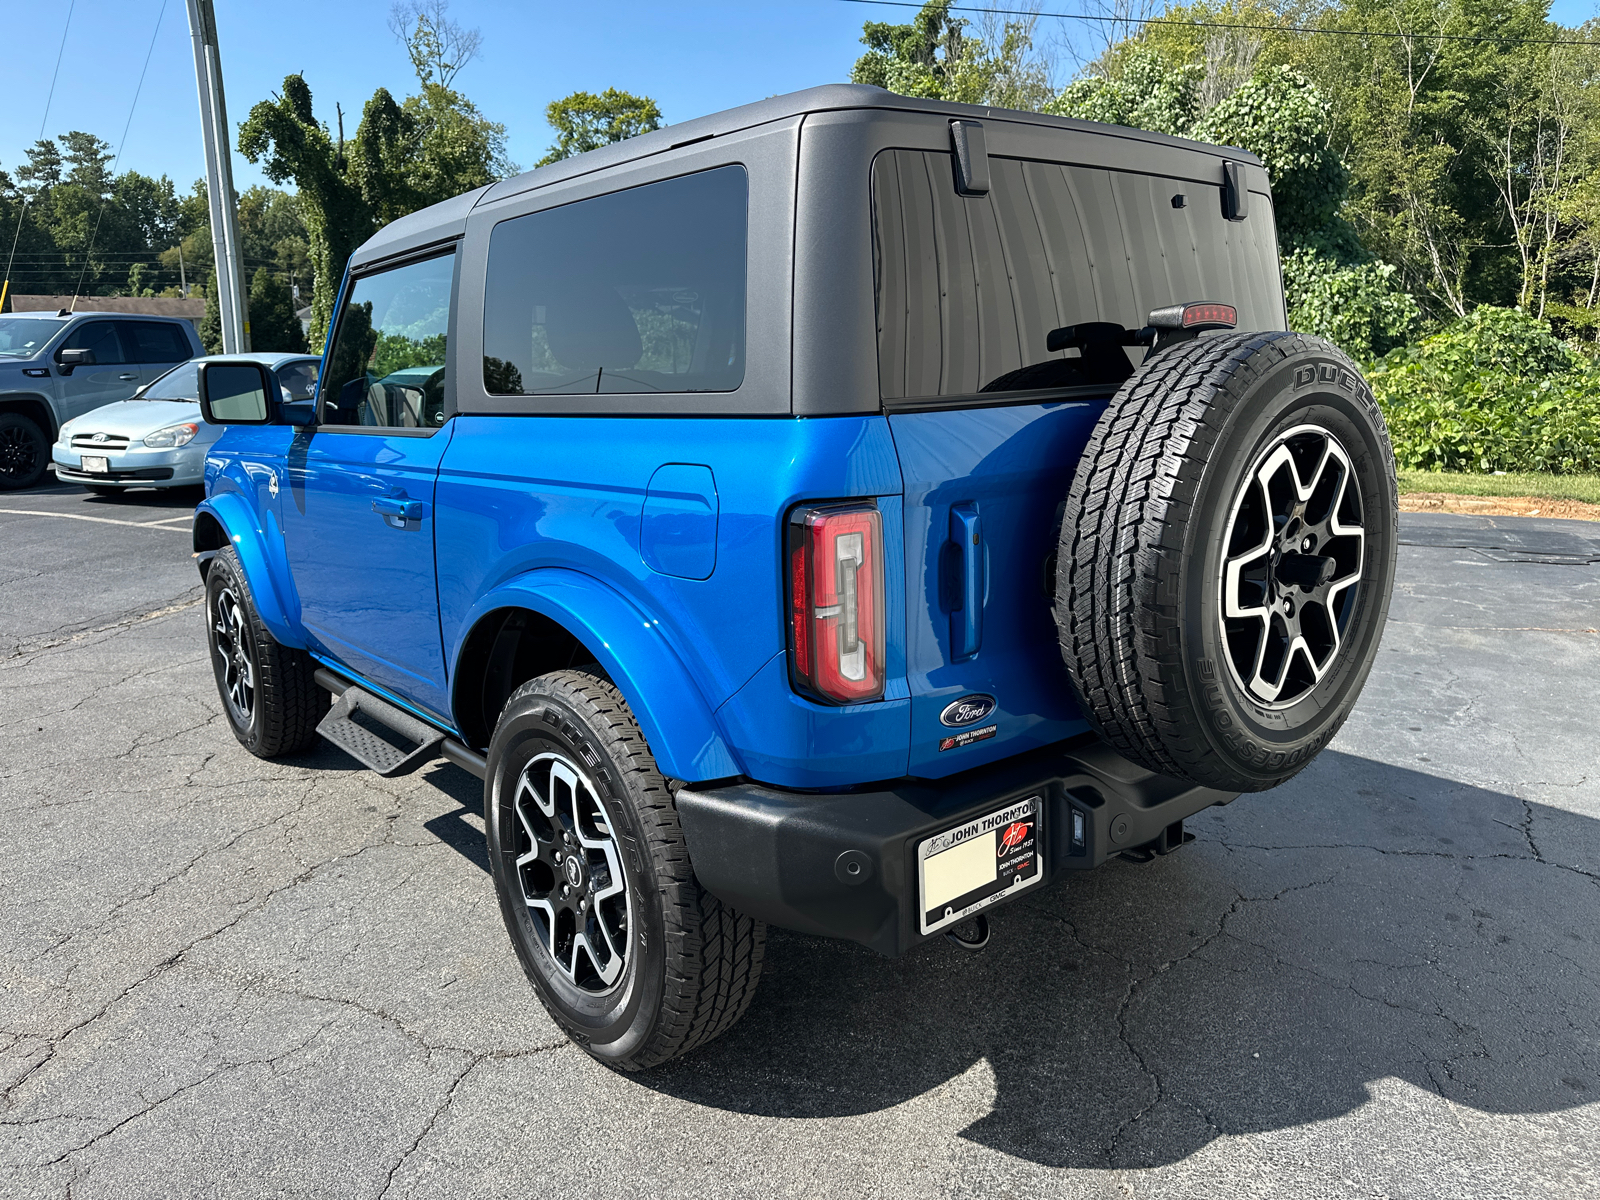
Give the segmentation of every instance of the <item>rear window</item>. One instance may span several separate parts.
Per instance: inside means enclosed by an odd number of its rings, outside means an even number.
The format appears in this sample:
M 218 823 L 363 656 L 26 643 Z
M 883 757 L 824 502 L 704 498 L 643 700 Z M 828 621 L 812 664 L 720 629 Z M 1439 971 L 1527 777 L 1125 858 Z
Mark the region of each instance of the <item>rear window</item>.
M 133 347 L 134 361 L 143 364 L 181 363 L 193 356 L 193 351 L 182 331 L 174 324 L 155 322 L 122 322 L 124 343 Z
M 744 375 L 747 212 L 747 178 L 743 167 L 729 166 L 582 201 L 501 222 L 491 233 L 484 302 L 484 386 L 490 394 L 691 392 L 735 390 Z
M 991 158 L 992 189 L 986 197 L 958 196 L 949 153 L 890 150 L 875 157 L 873 176 L 880 388 L 884 399 L 933 397 L 1118 383 L 1144 355 L 1140 347 L 1116 352 L 1114 362 L 1085 361 L 1076 350 L 1048 352 L 1045 339 L 1056 328 L 1099 320 L 1141 329 L 1150 310 L 1184 301 L 1215 300 L 1236 306 L 1240 328 L 1280 329 L 1284 319 L 1274 226 L 1266 203 L 1253 204 L 1248 219 L 1233 223 L 1222 216 L 1217 185 L 1027 160 Z

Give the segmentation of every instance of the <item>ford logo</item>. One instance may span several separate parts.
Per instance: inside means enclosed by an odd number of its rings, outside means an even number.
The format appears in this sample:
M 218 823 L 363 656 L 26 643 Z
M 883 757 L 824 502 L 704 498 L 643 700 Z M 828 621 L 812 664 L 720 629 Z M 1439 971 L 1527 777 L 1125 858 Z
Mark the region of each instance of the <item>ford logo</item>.
M 997 703 L 994 697 L 986 694 L 970 694 L 953 701 L 940 713 L 940 721 L 944 726 L 957 727 L 972 724 L 987 717 L 995 710 Z

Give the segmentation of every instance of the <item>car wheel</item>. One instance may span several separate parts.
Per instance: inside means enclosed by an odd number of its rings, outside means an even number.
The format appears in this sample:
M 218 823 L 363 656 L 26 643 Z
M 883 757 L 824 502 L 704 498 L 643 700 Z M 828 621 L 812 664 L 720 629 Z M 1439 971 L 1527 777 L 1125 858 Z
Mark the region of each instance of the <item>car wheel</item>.
M 1391 446 L 1382 416 L 1356 365 L 1327 342 L 1300 334 L 1268 332 L 1202 338 L 1153 354 L 1123 386 L 1102 416 L 1080 461 L 1063 515 L 1055 612 L 1068 672 L 1086 718 L 1115 749 L 1152 770 L 1232 792 L 1268 789 L 1296 774 L 1331 740 L 1354 706 L 1377 653 L 1393 585 L 1398 527 L 1397 492 Z
M 18 490 L 34 486 L 44 474 L 50 460 L 48 441 L 44 433 L 34 421 L 18 413 L 0 413 L 0 490 Z
M 217 552 L 207 572 L 205 590 L 208 647 L 223 708 L 237 740 L 257 757 L 270 758 L 306 750 L 318 741 L 316 727 L 330 705 L 329 693 L 314 682 L 315 663 L 305 651 L 279 645 L 259 618 L 235 550 L 230 545 Z
M 669 784 L 660 773 L 629 707 L 612 683 L 581 671 L 562 671 L 531 680 L 512 694 L 499 718 L 489 750 L 484 797 L 491 867 L 504 920 L 522 966 L 548 1012 L 571 1038 L 603 1063 L 630 1070 L 652 1066 L 702 1045 L 730 1028 L 745 1012 L 760 977 L 766 926 L 725 906 L 700 887 L 690 864 Z

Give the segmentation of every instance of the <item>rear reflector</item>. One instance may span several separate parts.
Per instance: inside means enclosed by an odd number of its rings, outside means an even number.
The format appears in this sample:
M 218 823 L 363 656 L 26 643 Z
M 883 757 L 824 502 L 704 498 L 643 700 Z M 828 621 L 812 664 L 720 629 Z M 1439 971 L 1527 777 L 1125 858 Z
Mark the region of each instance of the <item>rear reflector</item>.
M 869 501 L 800 509 L 791 514 L 787 529 L 789 624 L 792 681 L 797 691 L 828 703 L 845 704 L 879 699 L 884 689 L 884 582 L 882 518 L 875 504 Z

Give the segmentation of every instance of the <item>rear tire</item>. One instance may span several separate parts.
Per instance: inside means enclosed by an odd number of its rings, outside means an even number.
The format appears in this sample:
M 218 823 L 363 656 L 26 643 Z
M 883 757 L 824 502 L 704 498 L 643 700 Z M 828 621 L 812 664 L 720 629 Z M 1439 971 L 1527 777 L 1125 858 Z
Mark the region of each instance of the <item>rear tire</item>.
M 316 728 L 331 703 L 329 693 L 314 682 L 315 661 L 305 651 L 277 644 L 259 616 L 235 550 L 230 545 L 217 552 L 206 573 L 205 592 L 208 648 L 225 714 L 236 738 L 250 752 L 260 758 L 272 758 L 306 751 L 320 740 Z
M 1382 416 L 1356 365 L 1327 342 L 1291 332 L 1262 332 L 1200 338 L 1152 355 L 1122 387 L 1102 416 L 1079 463 L 1064 514 L 1057 573 L 1056 618 L 1068 672 L 1086 718 L 1115 750 L 1154 771 L 1237 793 L 1267 789 L 1295 775 L 1333 738 L 1355 704 L 1377 653 L 1392 590 L 1398 530 L 1397 492 L 1392 451 Z
M 505 923 L 524 971 L 549 1014 L 574 1041 L 603 1063 L 629 1071 L 651 1067 L 709 1042 L 735 1024 L 747 1009 L 759 979 L 764 954 L 765 924 L 729 909 L 700 886 L 691 866 L 668 781 L 663 777 L 625 700 L 610 682 L 578 670 L 550 673 L 523 684 L 507 701 L 492 736 L 485 782 L 485 809 L 491 867 Z
M 49 444 L 46 436 L 35 421 L 18 412 L 0 413 L 0 491 L 25 489 L 34 486 L 43 476 L 50 462 Z

